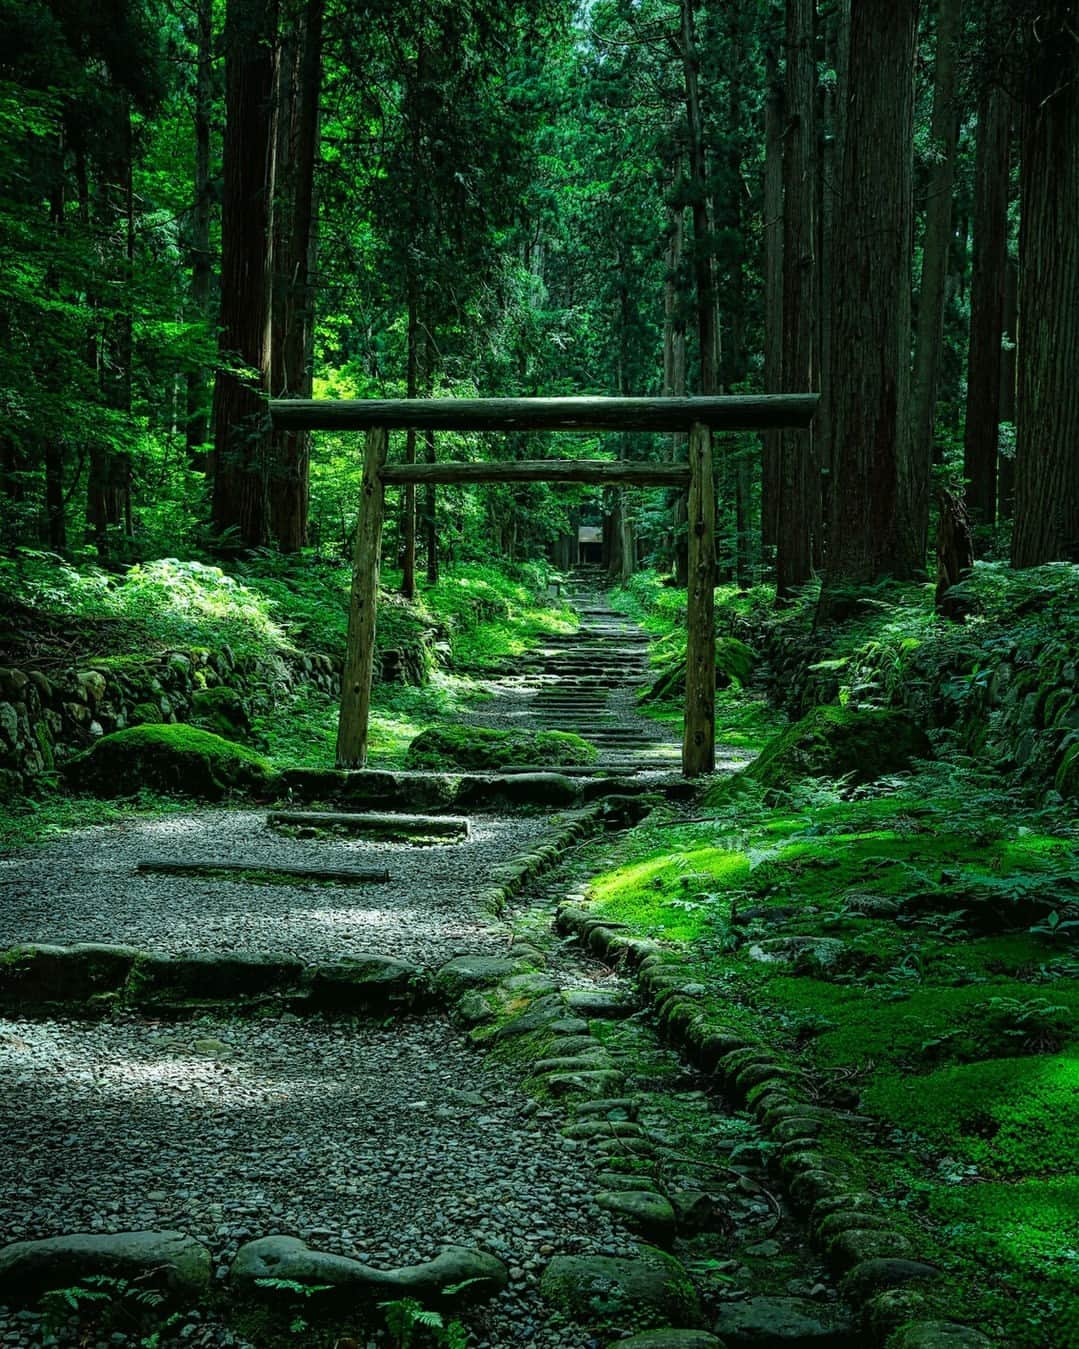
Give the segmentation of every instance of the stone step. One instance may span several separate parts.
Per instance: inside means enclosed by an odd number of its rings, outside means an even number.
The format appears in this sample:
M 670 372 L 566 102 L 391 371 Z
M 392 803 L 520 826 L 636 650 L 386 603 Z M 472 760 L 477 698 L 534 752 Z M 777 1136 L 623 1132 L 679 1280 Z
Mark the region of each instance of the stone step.
M 355 884 L 388 883 L 391 879 L 389 871 L 278 864 L 269 864 L 262 858 L 239 861 L 215 859 L 203 862 L 163 858 L 139 860 L 135 869 L 140 873 L 146 873 L 216 877 L 224 873 L 227 877 L 246 876 L 253 880 L 283 878 L 299 881 Z
M 462 817 L 398 814 L 293 811 L 273 811 L 267 817 L 267 823 L 272 827 L 320 830 L 332 829 L 358 835 L 383 839 L 438 838 L 463 839 L 469 836 L 469 821 Z

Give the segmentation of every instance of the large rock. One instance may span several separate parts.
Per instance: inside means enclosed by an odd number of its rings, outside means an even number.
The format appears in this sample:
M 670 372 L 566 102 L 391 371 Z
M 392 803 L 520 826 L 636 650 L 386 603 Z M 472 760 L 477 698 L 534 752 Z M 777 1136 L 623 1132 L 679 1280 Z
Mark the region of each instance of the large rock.
M 434 984 L 437 991 L 450 1001 L 456 1001 L 468 990 L 490 987 L 513 974 L 518 967 L 517 962 L 507 957 L 474 955 L 455 957 L 440 967 L 434 977 Z
M 373 955 L 361 955 L 333 963 L 312 966 L 303 975 L 302 988 L 308 1005 L 321 1010 L 355 1012 L 381 1012 L 408 1008 L 424 1001 L 430 990 L 423 972 L 419 967 L 392 958 Z
M 460 780 L 455 801 L 456 808 L 479 810 L 518 806 L 557 809 L 571 809 L 579 803 L 582 787 L 571 778 L 557 773 L 522 773 L 513 775 L 484 777 L 466 776 Z
M 371 1305 L 408 1296 L 428 1306 L 435 1304 L 455 1305 L 474 1304 L 492 1299 L 508 1285 L 508 1272 L 501 1261 L 486 1252 L 452 1245 L 433 1260 L 417 1265 L 382 1271 L 346 1257 L 310 1249 L 301 1239 L 287 1236 L 270 1236 L 247 1243 L 239 1249 L 229 1273 L 230 1284 L 239 1291 L 270 1300 L 281 1297 L 281 1291 L 259 1281 L 282 1281 L 349 1293 L 349 1302 L 368 1300 Z
M 860 710 L 828 705 L 819 707 L 771 740 L 757 759 L 733 778 L 712 789 L 707 800 L 725 795 L 729 784 L 747 779 L 781 791 L 809 777 L 850 778 L 857 782 L 866 782 L 909 768 L 915 759 L 931 757 L 932 751 L 927 736 L 907 714 L 892 710 L 866 709 Z
M 941 1273 L 936 1267 L 922 1262 L 903 1258 L 867 1258 L 857 1264 L 847 1273 L 842 1282 L 841 1291 L 846 1300 L 856 1303 L 863 1302 L 882 1290 L 901 1287 L 910 1283 L 918 1283 L 935 1280 Z
M 838 1349 L 842 1345 L 854 1346 L 858 1341 L 853 1337 L 851 1323 L 839 1321 L 837 1311 L 831 1307 L 795 1297 L 756 1297 L 743 1302 L 731 1302 L 721 1307 L 714 1328 L 729 1349 L 789 1349 L 807 1349 L 819 1345 L 823 1349 Z
M 79 1234 L 13 1243 L 0 1249 L 0 1304 L 33 1305 L 48 1291 L 69 1287 L 90 1276 L 104 1276 L 155 1289 L 173 1301 L 200 1301 L 208 1291 L 211 1271 L 210 1252 L 194 1238 L 178 1231 L 144 1231 L 113 1234 Z
M 28 944 L 11 948 L 0 954 L 0 1002 L 25 1006 L 54 1003 L 88 1003 L 117 994 L 124 985 L 137 954 L 133 948 L 103 944 L 85 943 L 66 947 L 38 944 Z
M 601 1256 L 562 1256 L 553 1258 L 541 1277 L 540 1293 L 557 1308 L 587 1324 L 634 1324 L 646 1329 L 667 1325 L 690 1326 L 700 1325 L 701 1313 L 695 1290 L 683 1266 L 671 1256 L 653 1247 L 641 1246 L 638 1258 L 631 1259 Z
M 184 1002 L 213 1002 L 264 996 L 295 987 L 304 969 L 299 961 L 256 954 L 238 954 L 198 953 L 177 957 L 150 955 L 141 957 L 132 970 L 127 990 L 130 1001 L 140 1004 Z
M 133 795 L 143 788 L 180 795 L 216 800 L 232 791 L 266 793 L 274 778 L 267 762 L 246 748 L 207 731 L 181 724 L 144 724 L 105 735 L 88 750 L 72 759 L 65 771 L 75 787 L 105 796 Z
M 667 1247 L 674 1239 L 677 1223 L 676 1215 L 672 1204 L 663 1196 L 638 1190 L 602 1190 L 594 1196 L 595 1203 L 621 1219 L 627 1226 L 647 1239 Z

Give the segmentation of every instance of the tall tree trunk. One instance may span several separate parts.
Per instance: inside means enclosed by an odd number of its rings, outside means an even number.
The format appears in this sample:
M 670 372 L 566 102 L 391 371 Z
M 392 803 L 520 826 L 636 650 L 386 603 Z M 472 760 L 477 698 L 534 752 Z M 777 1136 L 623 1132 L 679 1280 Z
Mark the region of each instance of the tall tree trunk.
M 694 0 L 681 0 L 681 44 L 689 153 L 689 168 L 693 229 L 693 269 L 695 282 L 700 374 L 698 392 L 702 395 L 713 395 L 718 389 L 718 341 L 713 252 L 709 215 L 709 196 L 703 118 L 699 87 L 700 60 L 696 42 Z
M 406 397 L 413 398 L 418 397 L 419 331 L 419 283 L 411 262 L 408 268 Z M 416 490 L 414 484 L 407 484 L 402 495 L 403 503 L 403 555 L 401 593 L 404 598 L 411 600 L 415 594 L 416 548 Z M 406 432 L 405 463 L 416 462 L 416 430 L 411 427 Z
M 196 53 L 197 67 L 194 110 L 195 150 L 194 197 L 191 228 L 190 255 L 192 304 L 197 317 L 209 322 L 212 278 L 210 230 L 211 206 L 211 141 L 213 106 L 213 43 L 212 0 L 197 0 L 196 21 Z M 209 421 L 206 404 L 206 370 L 196 369 L 187 373 L 185 438 L 188 460 L 192 467 L 204 472 L 207 466 L 205 446 L 209 436 Z
M 1010 152 L 1011 98 L 1002 88 L 986 89 L 979 102 L 975 175 L 974 230 L 965 433 L 964 438 L 964 476 L 967 480 L 966 501 L 973 524 L 992 528 L 996 518 L 997 468 L 1002 380 L 1002 346 L 1008 253 L 1008 209 Z
M 784 97 L 775 50 L 770 44 L 766 53 L 765 175 L 763 204 L 764 266 L 764 391 L 773 395 L 782 391 L 783 255 L 783 145 Z M 767 546 L 776 546 L 779 535 L 779 507 L 781 460 L 781 431 L 768 431 L 762 434 L 762 542 Z
M 818 387 L 817 316 L 819 301 L 817 208 L 818 198 L 817 171 L 816 10 L 815 0 L 788 0 L 786 15 L 786 120 L 783 165 L 784 193 L 782 384 L 788 392 L 811 392 Z M 820 522 L 820 478 L 814 451 L 813 432 L 784 430 L 781 437 L 780 484 L 777 529 L 777 599 L 786 599 L 812 576 L 812 542 Z
M 424 502 L 424 519 L 426 542 L 426 579 L 429 585 L 437 584 L 439 577 L 439 559 L 436 505 L 436 489 L 433 483 L 425 485 Z M 425 327 L 424 385 L 427 398 L 433 396 L 436 351 L 434 339 L 429 326 Z M 437 457 L 435 431 L 429 428 L 424 433 L 426 463 L 435 463 Z
M 55 432 L 47 431 L 44 440 L 45 500 L 44 540 L 52 551 L 62 553 L 67 551 L 66 506 L 63 484 L 64 470 L 64 444 Z M 54 244 L 58 247 L 59 237 L 64 231 L 65 201 L 65 136 L 61 129 L 55 155 L 55 165 L 49 196 L 49 222 Z M 50 387 L 55 389 L 60 380 L 59 360 L 55 357 L 48 362 L 46 376 Z M 46 276 L 45 287 L 51 297 L 59 291 L 57 276 L 51 267 Z
M 918 305 L 912 396 L 909 484 L 911 499 L 908 507 L 912 530 L 924 558 L 928 544 L 930 483 L 943 337 L 944 316 L 951 249 L 953 204 L 960 117 L 955 94 L 956 47 L 960 29 L 961 0 L 938 0 L 935 73 L 931 132 L 935 156 L 929 176 L 921 280 Z
M 664 360 L 663 391 L 666 396 L 684 396 L 687 388 L 687 351 L 685 310 L 681 285 L 684 236 L 684 211 L 682 205 L 670 206 L 665 259 L 664 316 Z M 671 504 L 672 535 L 670 552 L 678 582 L 685 585 L 687 560 L 685 537 L 686 515 L 686 493 L 679 491 Z M 686 437 L 684 433 L 672 432 L 670 454 L 673 463 L 686 458 Z
M 1020 326 L 1015 505 L 1011 560 L 1014 567 L 1028 567 L 1056 560 L 1079 560 L 1079 381 L 1076 377 L 1076 353 L 1079 349 L 1079 228 L 1079 38 L 1074 5 L 1067 0 L 1047 0 L 1039 19 L 1022 114 L 1020 277 L 1019 302 Z
M 909 501 L 907 451 L 909 432 L 913 90 L 913 69 L 917 0 L 867 0 L 852 6 L 847 86 L 843 92 L 845 126 L 835 253 L 832 282 L 833 327 L 833 475 L 832 506 L 822 614 L 832 611 L 836 589 L 872 582 L 882 576 L 910 577 L 918 572 L 924 561 L 904 509 Z
M 274 258 L 275 289 L 272 386 L 279 397 L 311 398 L 317 249 L 316 165 L 318 157 L 324 0 L 306 0 L 302 14 L 282 43 L 279 83 Z M 307 542 L 311 432 L 275 432 L 270 486 L 272 531 L 282 553 L 298 552 Z
M 269 540 L 269 428 L 262 395 L 269 385 L 272 272 L 273 199 L 275 184 L 275 108 L 278 0 L 229 0 L 225 24 L 226 74 L 226 120 L 223 157 L 222 242 L 220 344 L 222 362 L 215 380 L 212 523 L 218 533 L 232 532 L 244 547 L 260 547 Z M 232 373 L 237 363 L 255 372 L 250 375 Z
M 1014 426 L 1016 415 L 1018 366 L 1017 357 L 1018 315 L 1018 268 L 1015 260 L 1009 257 L 1006 265 L 1000 399 L 1000 421 Z M 999 456 L 998 515 L 1001 520 L 1012 520 L 1014 516 L 1015 474 L 1014 454 L 1008 457 Z

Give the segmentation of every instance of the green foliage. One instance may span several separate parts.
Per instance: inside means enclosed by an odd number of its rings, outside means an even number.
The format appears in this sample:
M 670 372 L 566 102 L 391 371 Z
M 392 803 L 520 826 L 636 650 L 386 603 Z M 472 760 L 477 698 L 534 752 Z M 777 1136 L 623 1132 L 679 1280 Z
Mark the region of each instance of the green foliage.
M 509 765 L 527 765 L 539 768 L 578 765 L 594 762 L 597 752 L 594 746 L 576 734 L 557 731 L 507 731 L 475 726 L 449 726 L 425 729 L 410 745 L 406 757 L 406 766 L 413 769 L 453 769 L 473 771 L 496 769 Z
M 445 1349 L 466 1349 L 469 1338 L 468 1333 L 457 1319 L 447 1323 L 441 1313 L 425 1307 L 413 1297 L 378 1303 L 385 1315 L 387 1328 L 397 1349 L 412 1349 L 419 1334 L 423 1334 L 425 1343 Z
M 87 1275 L 71 1286 L 48 1291 L 41 1299 L 42 1323 L 48 1342 L 55 1343 L 55 1338 L 73 1317 L 78 1319 L 84 1334 L 89 1334 L 92 1326 L 100 1336 L 110 1332 L 133 1337 L 149 1316 L 157 1315 L 165 1302 L 165 1296 L 156 1288 L 140 1287 L 122 1278 L 106 1275 Z M 176 1313 L 167 1319 L 161 1328 L 134 1341 L 143 1349 L 157 1349 L 162 1330 L 176 1324 L 181 1317 Z

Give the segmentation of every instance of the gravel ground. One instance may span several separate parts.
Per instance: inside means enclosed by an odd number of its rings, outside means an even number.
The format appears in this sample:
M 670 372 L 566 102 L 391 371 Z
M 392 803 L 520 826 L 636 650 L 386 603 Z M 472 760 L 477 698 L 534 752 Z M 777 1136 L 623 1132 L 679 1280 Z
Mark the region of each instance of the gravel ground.
M 372 952 L 433 965 L 460 953 L 487 953 L 504 948 L 507 930 L 475 903 L 492 867 L 530 849 L 550 828 L 543 818 L 472 817 L 472 834 L 466 842 L 420 847 L 390 843 L 289 838 L 267 828 L 264 814 L 248 811 L 204 810 L 82 830 L 47 848 L 0 860 L 0 948 L 25 940 L 66 944 L 78 941 L 119 942 L 166 953 L 240 951 L 285 954 L 313 961 Z M 355 886 L 265 883 L 242 880 L 136 874 L 139 859 L 164 856 L 191 861 L 251 860 L 260 865 L 309 864 L 390 870 L 391 883 Z
M 0 1021 L 0 1117 L 6 1122 L 0 1157 L 0 1242 L 72 1232 L 176 1228 L 190 1233 L 211 1247 L 219 1277 L 241 1242 L 277 1231 L 301 1236 L 313 1245 L 386 1267 L 429 1259 L 446 1243 L 477 1245 L 499 1255 L 511 1267 L 511 1288 L 475 1322 L 480 1344 L 572 1349 L 590 1344 L 588 1336 L 552 1322 L 534 1287 L 550 1254 L 568 1252 L 632 1254 L 632 1247 L 591 1200 L 590 1165 L 556 1130 L 561 1117 L 538 1109 L 513 1086 L 512 1075 L 486 1067 L 452 1030 L 438 1022 L 406 1022 L 387 1028 L 351 1028 L 285 1017 L 271 1022 L 208 1018 L 176 1025 L 132 1020 L 108 1023 Z M 40 1344 L 33 1320 L 0 1311 L 0 1345 Z M 195 1345 L 238 1344 L 224 1328 L 197 1318 L 185 1338 Z

